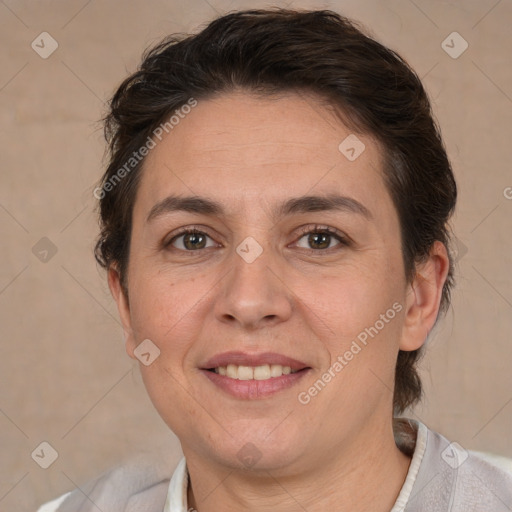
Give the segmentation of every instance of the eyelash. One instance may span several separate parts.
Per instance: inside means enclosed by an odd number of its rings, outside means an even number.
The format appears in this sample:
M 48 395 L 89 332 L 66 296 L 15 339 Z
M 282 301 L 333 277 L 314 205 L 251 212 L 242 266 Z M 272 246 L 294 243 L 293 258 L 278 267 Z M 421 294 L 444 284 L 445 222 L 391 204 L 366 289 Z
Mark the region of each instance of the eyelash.
M 336 239 L 340 243 L 334 247 L 330 247 L 326 249 L 306 249 L 304 250 L 316 253 L 326 252 L 330 252 L 337 247 L 343 246 L 345 247 L 349 245 L 349 241 L 347 237 L 335 229 L 327 226 L 316 225 L 312 228 L 311 226 L 307 226 L 300 228 L 300 235 L 299 240 L 305 236 L 311 234 L 326 234 Z
M 309 234 L 326 234 L 336 239 L 340 243 L 337 245 L 346 247 L 350 245 L 349 239 L 344 235 L 335 229 L 327 226 L 314 225 L 314 227 L 308 226 L 300 228 L 298 240 Z M 205 232 L 193 227 L 188 227 L 181 230 L 176 234 L 167 242 L 163 243 L 165 248 L 172 246 L 173 242 L 182 236 L 189 234 L 196 234 L 205 235 L 210 238 L 213 238 Z M 326 249 L 302 249 L 311 253 L 330 252 L 338 246 L 330 247 Z M 173 248 L 179 251 L 191 253 L 197 252 L 200 250 L 188 250 Z

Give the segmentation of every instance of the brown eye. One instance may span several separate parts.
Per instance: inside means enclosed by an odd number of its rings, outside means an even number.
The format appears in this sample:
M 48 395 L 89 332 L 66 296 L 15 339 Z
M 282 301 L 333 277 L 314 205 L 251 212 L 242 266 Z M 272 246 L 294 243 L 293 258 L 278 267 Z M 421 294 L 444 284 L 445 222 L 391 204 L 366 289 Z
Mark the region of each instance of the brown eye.
M 316 229 L 304 232 L 297 244 L 300 247 L 312 250 L 323 250 L 330 249 L 334 246 L 339 245 L 346 245 L 344 238 L 328 229 Z M 305 239 L 305 245 L 301 245 L 299 241 Z M 332 243 L 336 241 L 339 243 Z
M 313 248 L 322 249 L 328 248 L 332 239 L 331 235 L 322 233 L 315 233 L 308 235 L 308 241 L 309 245 Z
M 188 251 L 192 251 L 206 248 L 216 244 L 207 245 L 207 240 L 211 238 L 204 233 L 196 230 L 192 230 L 190 231 L 185 231 L 175 236 L 171 240 L 168 244 L 178 249 Z

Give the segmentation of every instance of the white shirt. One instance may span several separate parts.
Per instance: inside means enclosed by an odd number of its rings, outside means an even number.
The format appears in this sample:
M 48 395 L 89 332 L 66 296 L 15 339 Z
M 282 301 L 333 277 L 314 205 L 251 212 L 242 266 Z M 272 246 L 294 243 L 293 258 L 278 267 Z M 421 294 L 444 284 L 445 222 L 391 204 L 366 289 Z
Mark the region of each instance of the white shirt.
M 412 452 L 412 460 L 404 483 L 391 512 L 510 512 L 512 508 L 512 459 L 465 450 L 456 443 L 451 443 L 439 434 L 427 428 L 423 423 L 413 420 L 403 420 L 404 433 L 395 440 L 402 450 Z M 99 509 L 105 512 L 190 512 L 187 501 L 189 477 L 185 459 L 183 457 L 173 472 L 161 461 L 137 459 L 134 463 L 115 468 L 86 485 L 42 506 L 37 512 L 94 512 Z

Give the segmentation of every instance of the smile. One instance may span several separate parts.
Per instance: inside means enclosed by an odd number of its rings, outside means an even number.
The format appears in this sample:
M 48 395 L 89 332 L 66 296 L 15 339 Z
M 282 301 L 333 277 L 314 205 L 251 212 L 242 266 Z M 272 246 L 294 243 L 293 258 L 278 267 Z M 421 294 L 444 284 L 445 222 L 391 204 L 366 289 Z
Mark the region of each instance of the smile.
M 215 355 L 199 367 L 201 372 L 215 388 L 235 398 L 247 400 L 264 399 L 295 386 L 312 368 L 305 363 L 282 354 L 268 352 L 257 354 L 250 354 L 238 351 L 231 351 Z

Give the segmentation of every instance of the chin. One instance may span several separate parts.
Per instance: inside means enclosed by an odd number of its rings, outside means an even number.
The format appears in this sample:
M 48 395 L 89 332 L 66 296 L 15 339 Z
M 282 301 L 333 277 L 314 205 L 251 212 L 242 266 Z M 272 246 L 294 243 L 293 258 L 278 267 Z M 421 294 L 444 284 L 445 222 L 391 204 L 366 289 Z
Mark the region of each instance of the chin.
M 206 447 L 218 463 L 237 471 L 244 470 L 252 472 L 265 471 L 274 471 L 295 465 L 305 453 L 307 444 L 311 445 L 304 435 L 300 435 L 297 426 L 290 425 L 288 420 L 280 418 L 257 423 L 259 425 L 247 425 L 247 421 L 243 421 L 229 429 L 232 437 L 224 432 L 223 438 L 216 441 L 210 437 L 202 439 L 202 444 L 211 443 Z

